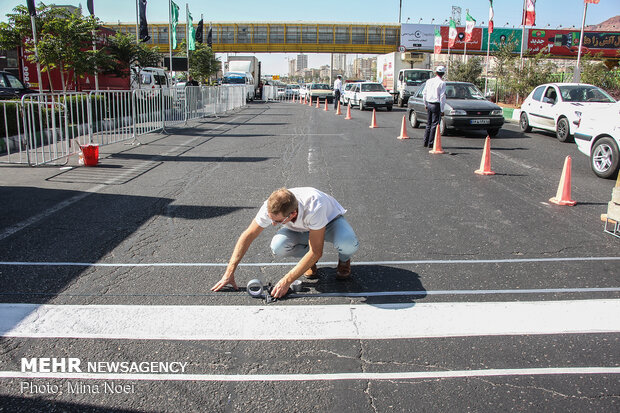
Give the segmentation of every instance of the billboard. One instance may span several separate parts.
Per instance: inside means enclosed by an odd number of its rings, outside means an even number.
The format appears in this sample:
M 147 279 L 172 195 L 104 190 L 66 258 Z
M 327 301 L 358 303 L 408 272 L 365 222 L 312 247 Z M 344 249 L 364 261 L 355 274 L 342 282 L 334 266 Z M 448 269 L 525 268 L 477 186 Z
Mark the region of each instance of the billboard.
M 580 31 L 575 30 L 537 29 L 533 28 L 526 30 L 525 36 L 526 53 L 535 54 L 541 51 L 559 57 L 576 57 L 578 51 Z M 401 24 L 401 45 L 407 50 L 428 52 L 432 53 L 434 49 L 434 36 L 435 28 L 439 28 L 442 38 L 442 53 L 448 53 L 448 37 L 449 27 L 427 24 Z M 620 32 L 585 32 L 582 53 L 596 55 L 600 54 L 604 57 L 620 57 Z M 522 28 L 500 28 L 496 27 L 490 35 L 490 52 L 497 51 L 498 45 L 508 41 L 512 38 L 514 42 L 513 53 L 519 54 L 521 49 Z M 486 54 L 488 39 L 488 28 L 476 27 L 473 31 L 472 41 L 467 43 L 467 51 L 476 54 Z M 465 27 L 457 27 L 457 36 L 454 46 L 450 51 L 464 50 Z
M 537 53 L 541 51 L 557 56 L 577 56 L 579 47 L 580 31 L 570 30 L 556 30 L 530 29 L 528 39 L 528 49 L 530 53 Z M 589 54 L 596 55 L 601 54 L 605 57 L 620 57 L 618 53 L 620 49 L 620 33 L 600 32 L 584 32 L 584 37 L 582 54 Z

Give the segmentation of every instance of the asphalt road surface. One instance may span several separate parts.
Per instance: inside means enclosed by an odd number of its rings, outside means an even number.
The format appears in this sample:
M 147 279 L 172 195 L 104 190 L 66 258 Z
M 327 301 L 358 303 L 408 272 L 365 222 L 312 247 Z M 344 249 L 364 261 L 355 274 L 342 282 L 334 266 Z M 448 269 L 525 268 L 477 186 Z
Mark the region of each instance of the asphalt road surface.
M 139 138 L 142 146 L 114 145 L 102 147 L 99 167 L 0 167 L 0 411 L 252 412 L 555 411 L 617 411 L 620 403 L 620 240 L 604 232 L 600 214 L 605 212 L 615 182 L 597 178 L 574 144 L 563 144 L 546 132 L 520 133 L 516 124 L 507 124 L 491 144 L 491 176 L 477 176 L 485 135 L 481 132 L 443 137 L 444 155 L 432 155 L 422 146 L 423 130 L 407 128 L 411 140 L 398 140 L 404 109 L 377 112 L 378 129 L 369 128 L 372 112 L 353 109 L 352 120 L 310 106 L 259 102 L 216 119 L 206 119 Z M 346 215 L 361 243 L 353 262 L 353 279 L 345 282 L 335 280 L 336 252 L 327 243 L 316 280 L 304 280 L 302 291 L 273 303 L 231 289 L 213 294 L 210 289 L 220 278 L 237 239 L 272 190 L 282 187 L 312 186 L 333 195 L 348 211 Z M 235 276 L 241 288 L 254 277 L 274 285 L 295 261 L 273 258 L 268 244 L 276 229 L 268 228 L 251 246 Z M 572 198 L 579 203 L 574 207 L 552 206 L 566 155 L 572 156 Z

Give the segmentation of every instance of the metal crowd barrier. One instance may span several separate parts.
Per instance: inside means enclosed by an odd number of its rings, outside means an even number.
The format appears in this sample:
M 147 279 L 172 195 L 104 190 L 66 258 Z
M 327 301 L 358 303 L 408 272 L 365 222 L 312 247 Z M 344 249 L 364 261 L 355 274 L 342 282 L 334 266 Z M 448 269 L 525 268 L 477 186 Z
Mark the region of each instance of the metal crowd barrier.
M 91 144 L 106 145 L 131 140 L 145 134 L 164 130 L 167 126 L 186 125 L 188 121 L 221 114 L 246 105 L 247 89 L 246 85 L 227 85 L 218 87 L 196 87 L 156 89 L 141 89 L 129 91 L 104 91 L 32 94 L 24 96 L 21 101 L 0 101 L 0 163 L 39 165 L 50 164 L 67 164 L 69 156 L 78 153 L 81 145 Z

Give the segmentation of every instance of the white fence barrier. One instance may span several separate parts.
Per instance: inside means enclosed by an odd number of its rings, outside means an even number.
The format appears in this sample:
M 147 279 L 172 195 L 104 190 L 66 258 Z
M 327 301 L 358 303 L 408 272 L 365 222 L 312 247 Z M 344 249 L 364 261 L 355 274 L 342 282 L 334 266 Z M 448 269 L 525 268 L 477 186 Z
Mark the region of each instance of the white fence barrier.
M 218 87 L 195 87 L 160 89 L 141 89 L 129 91 L 93 91 L 87 94 L 79 92 L 58 94 L 52 93 L 26 95 L 19 101 L 0 101 L 0 163 L 39 165 L 48 164 L 66 164 L 70 155 L 80 152 L 80 145 L 97 144 L 101 146 L 133 139 L 145 134 L 164 130 L 168 126 L 185 125 L 188 121 L 225 113 L 246 105 L 246 85 L 226 85 Z

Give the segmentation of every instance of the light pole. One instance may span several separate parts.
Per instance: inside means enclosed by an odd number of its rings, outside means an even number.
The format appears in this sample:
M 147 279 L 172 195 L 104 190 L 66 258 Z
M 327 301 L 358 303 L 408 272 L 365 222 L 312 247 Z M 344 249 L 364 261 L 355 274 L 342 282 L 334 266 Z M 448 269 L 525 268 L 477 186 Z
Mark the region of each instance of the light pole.
M 399 17 L 398 21 L 400 25 L 401 24 L 401 20 L 402 4 L 402 0 L 400 0 L 399 11 Z

